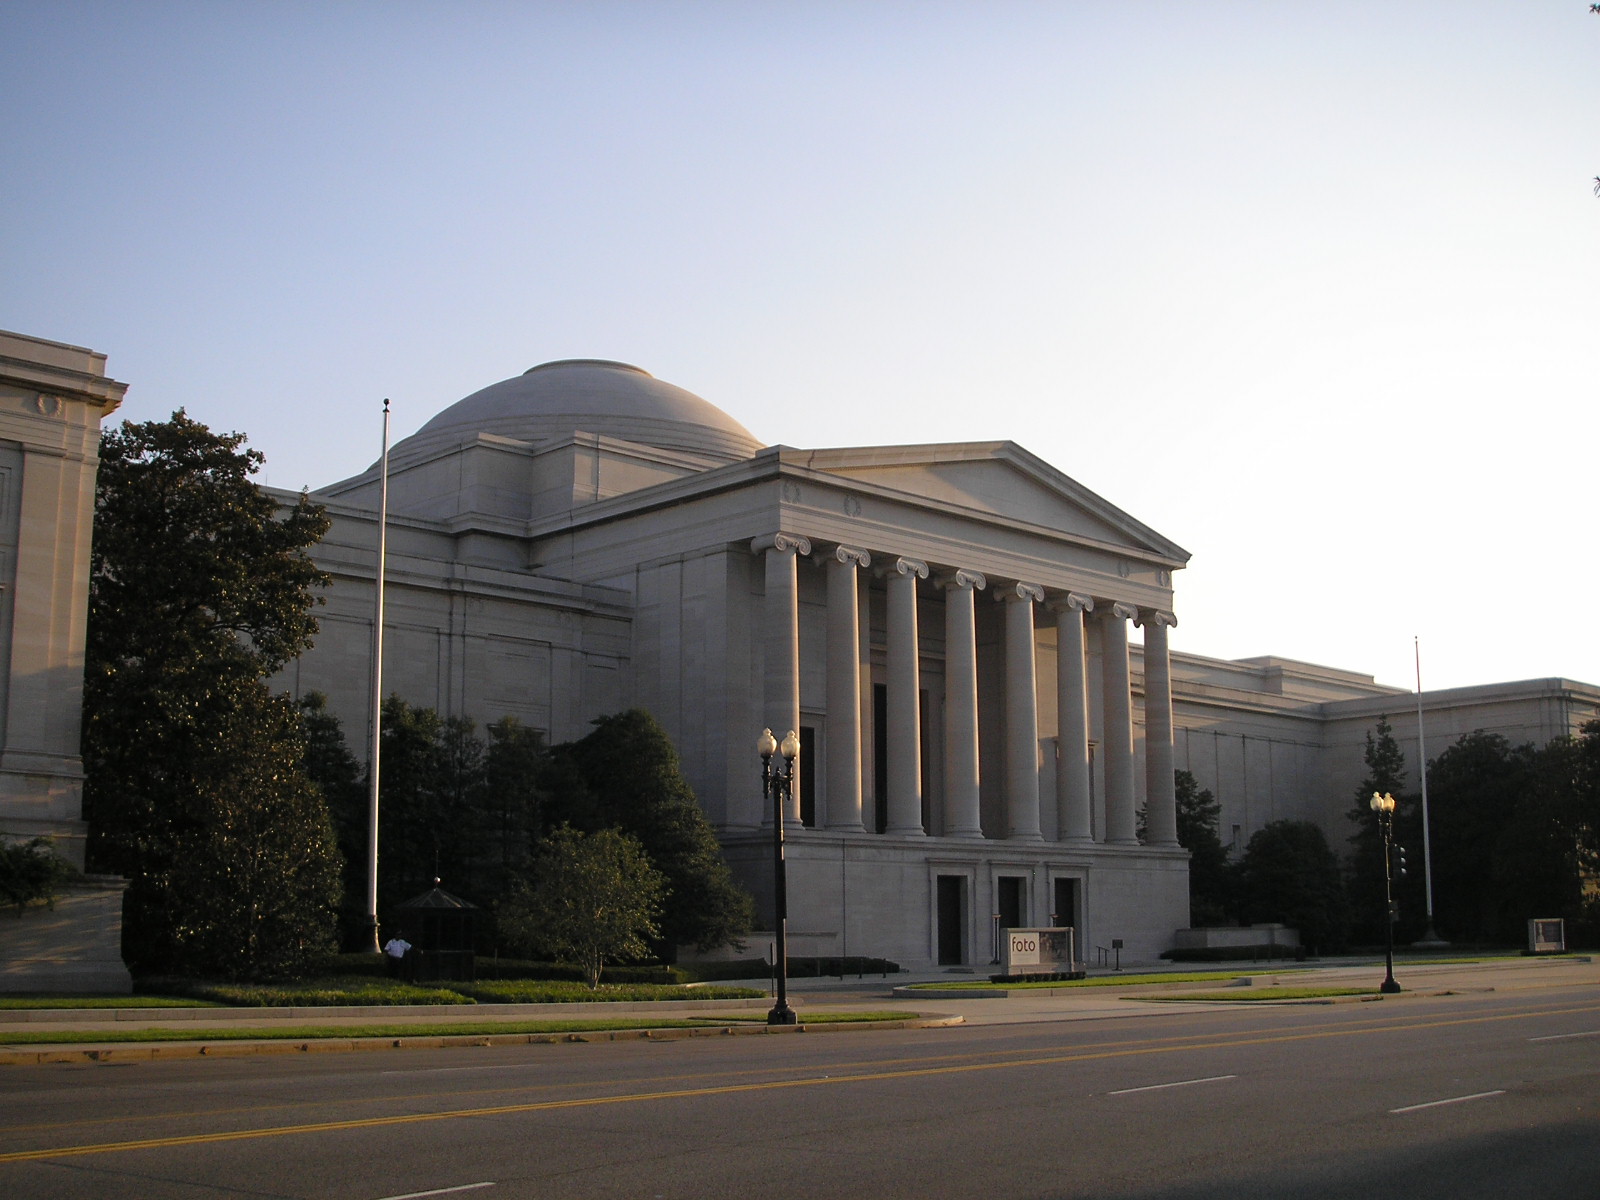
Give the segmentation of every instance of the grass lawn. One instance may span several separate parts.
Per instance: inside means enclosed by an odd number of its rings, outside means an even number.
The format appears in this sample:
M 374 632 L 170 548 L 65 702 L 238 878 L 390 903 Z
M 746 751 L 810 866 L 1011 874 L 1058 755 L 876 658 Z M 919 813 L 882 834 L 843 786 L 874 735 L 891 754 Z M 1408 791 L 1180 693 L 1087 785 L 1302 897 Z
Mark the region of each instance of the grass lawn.
M 1377 996 L 1381 994 L 1376 987 L 1271 987 L 1239 988 L 1210 992 L 1186 993 L 1180 996 L 1143 994 L 1124 998 L 1157 1003 L 1212 1002 L 1273 1002 L 1327 999 L 1355 996 Z
M 362 1038 L 402 1039 L 443 1036 L 475 1036 L 603 1032 L 621 1030 L 701 1028 L 734 1025 L 765 1025 L 765 1012 L 695 1017 L 590 1017 L 553 1020 L 459 1020 L 400 1024 L 376 1022 L 349 1026 L 306 1025 L 241 1028 L 162 1028 L 56 1031 L 8 1030 L 0 1034 L 0 1046 L 175 1042 L 348 1040 Z M 819 1013 L 802 1017 L 801 1024 L 871 1023 L 906 1019 L 911 1013 L 885 1011 Z
M 1007 989 L 1022 990 L 1097 987 L 1121 987 L 1148 984 L 1169 984 L 1199 982 L 1222 982 L 1264 974 L 1281 975 L 1293 974 L 1302 972 L 1268 969 L 1199 972 L 1163 972 L 1138 975 L 1105 976 L 1076 980 L 1027 981 L 998 983 L 987 981 L 911 984 L 908 989 L 914 991 L 920 988 L 935 989 L 942 991 Z
M 55 995 L 20 993 L 0 995 L 0 1010 L 63 1009 L 199 1008 L 226 1007 L 221 1002 L 194 998 L 153 995 Z

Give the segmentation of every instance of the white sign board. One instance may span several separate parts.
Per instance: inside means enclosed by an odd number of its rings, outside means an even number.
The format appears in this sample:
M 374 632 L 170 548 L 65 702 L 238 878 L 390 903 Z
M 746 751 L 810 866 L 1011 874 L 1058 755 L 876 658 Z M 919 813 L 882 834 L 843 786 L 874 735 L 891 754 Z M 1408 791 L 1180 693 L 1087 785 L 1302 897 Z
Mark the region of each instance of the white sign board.
M 1005 929 L 1002 941 L 1002 968 L 1005 975 L 1069 973 L 1076 969 L 1074 959 L 1074 931 L 1071 927 L 1035 929 Z

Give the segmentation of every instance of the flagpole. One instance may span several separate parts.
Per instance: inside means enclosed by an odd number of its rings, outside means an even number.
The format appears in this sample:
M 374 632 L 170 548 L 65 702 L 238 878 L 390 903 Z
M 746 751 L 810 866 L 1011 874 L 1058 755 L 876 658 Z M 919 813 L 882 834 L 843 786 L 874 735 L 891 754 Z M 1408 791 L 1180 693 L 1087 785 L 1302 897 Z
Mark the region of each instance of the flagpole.
M 1414 634 L 1414 653 L 1416 672 L 1417 714 L 1417 730 L 1421 785 L 1421 807 L 1426 908 L 1426 929 L 1420 945 L 1446 945 L 1434 929 L 1434 900 L 1431 859 L 1430 829 L 1427 781 L 1427 761 L 1424 742 L 1422 689 L 1420 669 L 1420 638 Z
M 377 900 L 378 837 L 384 607 L 386 564 L 386 544 L 390 402 L 386 397 L 383 406 L 379 509 L 372 646 L 369 765 L 367 916 L 371 934 L 371 952 L 381 953 Z

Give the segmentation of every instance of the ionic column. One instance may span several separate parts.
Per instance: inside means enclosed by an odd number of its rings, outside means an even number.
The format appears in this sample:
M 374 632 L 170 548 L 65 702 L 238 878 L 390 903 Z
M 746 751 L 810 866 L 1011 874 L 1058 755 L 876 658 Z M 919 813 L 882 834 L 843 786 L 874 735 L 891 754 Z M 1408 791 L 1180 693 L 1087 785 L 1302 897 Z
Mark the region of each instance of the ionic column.
M 980 572 L 959 569 L 939 582 L 945 593 L 945 769 L 944 836 L 981 839 L 976 647 L 975 642 L 975 591 L 985 587 L 987 581 Z
M 828 732 L 827 759 L 827 827 L 862 831 L 860 618 L 858 604 L 858 569 L 871 565 L 867 552 L 840 545 L 827 558 L 827 668 L 826 695 Z
M 1092 841 L 1092 794 L 1085 644 L 1085 614 L 1093 610 L 1093 598 L 1069 592 L 1063 599 L 1051 604 L 1057 619 L 1057 674 L 1058 764 L 1056 780 L 1056 798 L 1059 840 L 1083 842 Z
M 810 554 L 811 546 L 807 537 L 779 533 L 752 541 L 752 552 L 764 554 L 765 584 L 765 639 L 763 720 L 780 740 L 788 730 L 799 731 L 800 722 L 799 630 L 798 615 L 797 554 Z M 784 824 L 798 824 L 800 791 L 799 764 L 797 759 Z
M 1141 612 L 1138 622 L 1144 629 L 1144 695 L 1146 767 L 1146 831 L 1149 845 L 1178 846 L 1176 824 L 1173 755 L 1173 722 L 1169 650 L 1167 628 L 1177 624 L 1174 614 L 1147 608 Z
M 888 835 L 924 835 L 921 819 L 920 684 L 916 582 L 929 576 L 925 562 L 899 557 L 884 570 L 887 582 L 887 645 L 886 650 L 888 747 L 887 780 Z
M 1127 630 L 1127 621 L 1138 614 L 1133 606 L 1115 603 L 1101 621 L 1103 654 L 1104 763 L 1106 798 L 1106 839 L 1108 843 L 1137 844 L 1133 776 L 1131 693 Z
M 1042 841 L 1038 779 L 1038 754 L 1037 705 L 1033 605 L 1044 600 L 1042 587 L 1019 582 L 996 595 L 1005 605 L 1005 699 L 1007 838 L 1015 840 Z

